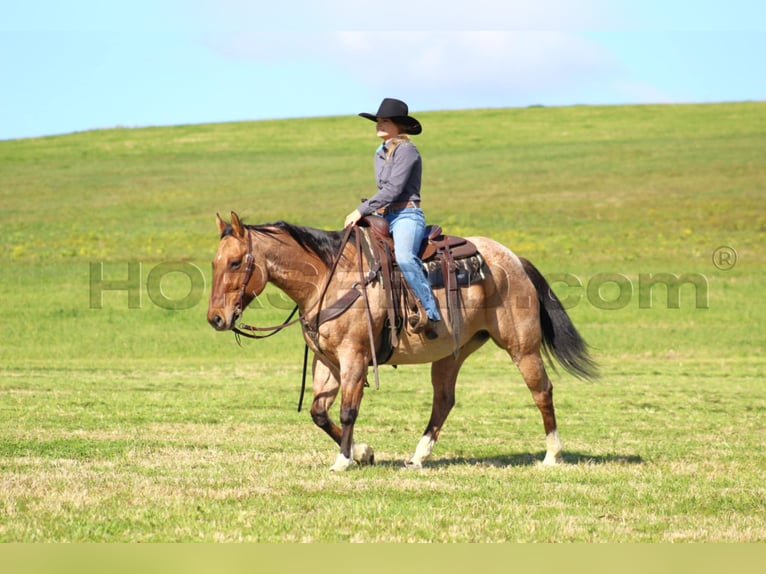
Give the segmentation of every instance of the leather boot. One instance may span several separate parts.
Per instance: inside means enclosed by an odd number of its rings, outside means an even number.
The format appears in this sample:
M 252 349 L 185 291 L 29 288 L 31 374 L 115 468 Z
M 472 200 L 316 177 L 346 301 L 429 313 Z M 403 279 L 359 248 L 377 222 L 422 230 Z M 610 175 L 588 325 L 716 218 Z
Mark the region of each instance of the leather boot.
M 439 322 L 438 320 L 428 319 L 427 323 L 424 329 L 424 334 L 427 339 L 431 340 L 435 340 L 439 336 L 436 329 Z

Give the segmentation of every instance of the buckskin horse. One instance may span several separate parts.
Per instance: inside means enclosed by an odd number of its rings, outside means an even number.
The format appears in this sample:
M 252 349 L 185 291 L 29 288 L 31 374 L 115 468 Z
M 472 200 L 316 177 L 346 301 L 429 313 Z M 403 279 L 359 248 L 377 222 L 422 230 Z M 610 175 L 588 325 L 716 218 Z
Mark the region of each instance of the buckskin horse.
M 296 303 L 307 346 L 313 353 L 313 399 L 310 411 L 314 423 L 327 433 L 341 448 L 330 471 L 343 471 L 355 464 L 374 464 L 374 452 L 368 445 L 355 442 L 354 432 L 369 368 L 389 320 L 384 286 L 377 276 L 361 273 L 362 249 L 349 233 L 319 230 L 282 222 L 260 225 L 245 225 L 233 211 L 230 224 L 217 217 L 220 242 L 213 261 L 213 278 L 207 320 L 218 331 L 238 330 L 236 324 L 246 307 L 271 282 Z M 596 377 L 596 367 L 583 340 L 542 274 L 529 262 L 502 245 L 485 237 L 470 237 L 484 261 L 482 279 L 460 289 L 461 304 L 456 321 L 440 320 L 435 341 L 404 327 L 385 364 L 394 365 L 430 363 L 433 398 L 431 416 L 411 458 L 404 465 L 418 469 L 429 456 L 454 403 L 457 375 L 465 359 L 490 339 L 507 352 L 517 366 L 541 414 L 546 438 L 546 452 L 542 465 L 555 465 L 563 459 L 553 403 L 553 387 L 546 371 L 543 355 L 549 360 L 551 355 L 570 373 L 584 379 Z M 328 413 L 340 390 L 340 427 L 331 419 Z M 447 308 L 445 289 L 433 289 L 441 309 Z

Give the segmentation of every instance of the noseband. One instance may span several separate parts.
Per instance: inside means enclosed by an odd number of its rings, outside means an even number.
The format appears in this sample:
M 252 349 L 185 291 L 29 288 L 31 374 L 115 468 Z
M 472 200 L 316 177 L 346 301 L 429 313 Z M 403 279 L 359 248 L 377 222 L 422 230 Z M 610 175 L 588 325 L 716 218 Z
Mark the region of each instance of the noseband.
M 250 281 L 254 272 L 255 266 L 255 260 L 252 251 L 252 239 L 249 231 L 247 234 L 247 252 L 245 256 L 245 262 L 244 277 L 241 284 L 237 301 L 235 307 L 235 312 L 239 318 L 244 310 L 244 299 L 247 285 Z

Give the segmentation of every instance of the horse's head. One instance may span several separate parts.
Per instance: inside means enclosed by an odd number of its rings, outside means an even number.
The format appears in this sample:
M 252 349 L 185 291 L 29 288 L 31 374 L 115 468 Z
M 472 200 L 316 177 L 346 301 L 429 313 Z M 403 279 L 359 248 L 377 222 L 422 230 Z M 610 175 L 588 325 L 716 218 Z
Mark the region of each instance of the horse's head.
M 222 331 L 232 329 L 246 307 L 264 288 L 267 281 L 266 266 L 262 256 L 254 252 L 252 242 L 252 234 L 241 222 L 236 213 L 232 212 L 231 224 L 227 224 L 217 215 L 217 223 L 221 238 L 217 252 L 212 263 L 213 269 L 212 286 L 207 316 L 208 322 L 217 330 Z

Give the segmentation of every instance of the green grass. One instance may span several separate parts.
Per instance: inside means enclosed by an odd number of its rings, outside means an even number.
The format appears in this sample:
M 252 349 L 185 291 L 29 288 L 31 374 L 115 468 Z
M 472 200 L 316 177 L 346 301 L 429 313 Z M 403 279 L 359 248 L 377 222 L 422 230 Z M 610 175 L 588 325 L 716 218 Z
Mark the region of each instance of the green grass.
M 327 229 L 339 227 L 360 196 L 371 194 L 373 134 L 354 117 L 90 132 L 57 137 L 0 142 L 0 299 L 0 541 L 766 541 L 764 340 L 765 306 L 760 293 L 766 274 L 766 103 L 677 106 L 541 108 L 428 113 L 421 118 L 427 130 L 416 141 L 425 158 L 424 195 L 427 216 L 451 233 L 490 235 L 531 260 L 550 277 L 576 277 L 574 286 L 554 285 L 561 296 L 579 302 L 568 311 L 602 365 L 603 379 L 587 384 L 560 372 L 552 378 L 566 464 L 553 470 L 538 467 L 545 447 L 540 417 L 516 369 L 498 349 L 485 347 L 462 369 L 457 403 L 426 470 L 411 473 L 403 468 L 427 421 L 431 399 L 427 365 L 382 370 L 381 390 L 366 391 L 356 435 L 375 448 L 378 465 L 335 476 L 327 472 L 337 450 L 305 412 L 296 413 L 302 348 L 298 330 L 238 347 L 231 336 L 214 332 L 205 322 L 206 294 L 187 309 L 171 311 L 152 303 L 145 284 L 152 270 L 171 261 L 196 265 L 209 290 L 210 260 L 217 244 L 214 213 L 235 210 L 254 224 L 278 219 Z M 639 278 L 648 272 L 704 277 L 708 307 L 698 308 L 692 285 L 681 287 L 679 309 L 669 308 L 662 287 L 655 288 L 651 308 L 639 308 Z M 91 306 L 90 264 L 103 264 L 105 280 L 125 280 L 129 262 L 141 262 L 141 306 L 130 310 L 125 291 L 103 291 L 103 308 Z M 604 310 L 587 298 L 586 287 L 604 276 L 623 278 L 633 290 L 622 309 Z M 248 323 L 275 324 L 290 312 L 283 304 L 247 311 Z M 178 299 L 188 292 L 188 280 L 176 273 L 162 280 L 163 294 Z M 718 270 L 712 256 L 721 245 L 737 250 L 734 269 Z M 616 285 L 604 284 L 600 297 L 616 300 Z

